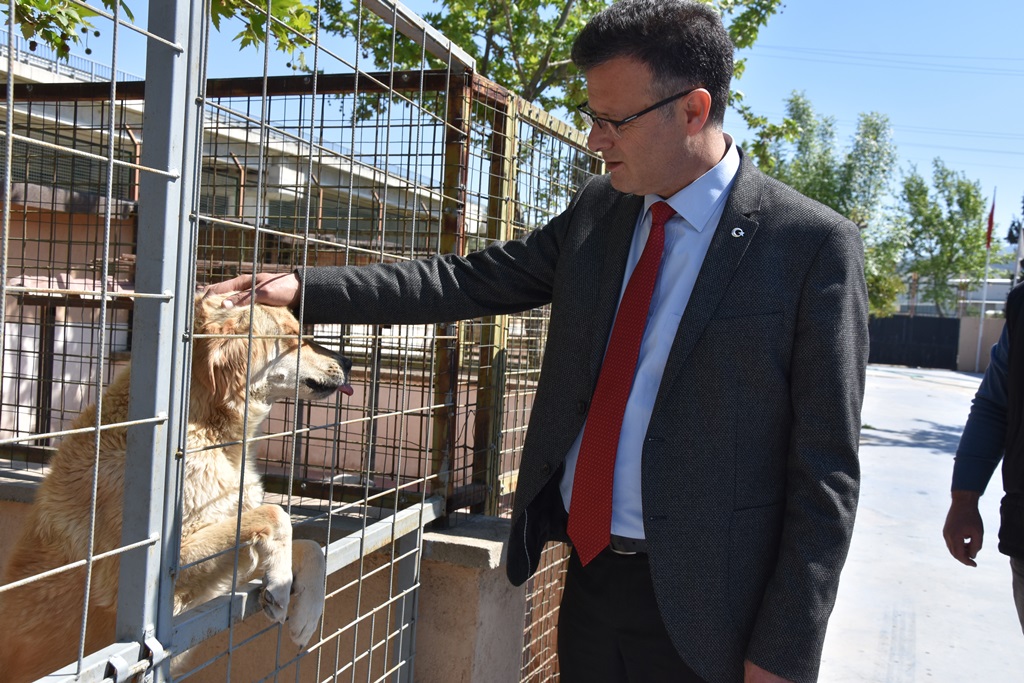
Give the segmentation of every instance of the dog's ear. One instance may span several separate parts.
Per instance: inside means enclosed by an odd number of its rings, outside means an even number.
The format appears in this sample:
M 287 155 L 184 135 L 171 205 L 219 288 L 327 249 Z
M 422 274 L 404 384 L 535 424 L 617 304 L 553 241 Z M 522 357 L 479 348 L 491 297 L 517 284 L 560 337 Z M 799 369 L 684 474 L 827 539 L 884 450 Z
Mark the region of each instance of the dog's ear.
M 226 309 L 221 306 L 221 297 L 196 297 L 194 330 L 199 335 L 215 335 L 210 337 L 202 336 L 195 339 L 193 351 L 193 376 L 209 394 L 216 404 L 223 405 L 232 401 L 242 401 L 245 395 L 246 370 L 250 357 L 248 350 L 249 310 L 245 307 Z M 252 360 L 254 364 L 260 363 L 256 351 L 261 347 L 256 343 Z M 216 335 L 237 335 L 232 337 Z

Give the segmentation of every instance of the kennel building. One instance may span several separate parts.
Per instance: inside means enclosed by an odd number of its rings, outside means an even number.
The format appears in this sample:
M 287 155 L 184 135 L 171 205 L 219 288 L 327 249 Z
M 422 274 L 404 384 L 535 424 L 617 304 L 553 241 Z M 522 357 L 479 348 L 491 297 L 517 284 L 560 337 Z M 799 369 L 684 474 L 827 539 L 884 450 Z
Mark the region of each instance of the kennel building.
M 55 662 L 59 680 L 239 680 L 450 681 L 457 670 L 478 681 L 539 681 L 557 677 L 553 636 L 565 553 L 554 544 L 524 594 L 508 586 L 491 547 L 484 569 L 454 560 L 459 544 L 501 541 L 515 488 L 516 469 L 545 339 L 546 310 L 436 326 L 308 325 L 303 332 L 353 360 L 352 397 L 278 402 L 259 435 L 243 444 L 247 458 L 256 460 L 268 497 L 290 512 L 295 535 L 321 545 L 329 569 L 324 619 L 307 647 L 297 653 L 279 627 L 258 613 L 259 582 L 239 583 L 232 592 L 177 616 L 170 612 L 177 563 L 180 476 L 189 453 L 185 441 L 192 342 L 191 309 L 196 288 L 245 272 L 287 272 L 303 265 L 363 264 L 474 250 L 493 240 L 516 238 L 558 214 L 582 180 L 601 169 L 581 133 L 474 73 L 473 59 L 398 3 L 365 0 L 360 20 L 389 26 L 394 41 L 422 49 L 422 69 L 408 70 L 369 61 L 359 40 L 310 35 L 305 71 L 275 68 L 265 44 L 249 75 L 206 77 L 229 34 L 211 32 L 209 16 L 185 2 L 149 2 L 147 29 L 97 5 L 94 23 L 113 43 L 107 63 L 75 57 L 64 61 L 22 39 L 13 24 L 0 37 L 3 61 L 2 232 L 0 440 L 0 554 L 12 545 L 49 460 L 74 420 L 130 360 L 132 368 L 128 466 L 122 545 L 54 571 L 73 573 L 88 593 L 94 564 L 112 556 L 120 563 L 117 642 L 96 652 L 85 648 L 86 604 L 77 605 L 80 640 L 74 662 Z M 496 641 L 502 629 L 516 631 L 522 650 L 513 665 L 494 668 Z M 0 594 L 39 578 L 0 586 Z M 98 446 L 103 428 L 88 427 Z M 82 515 L 95 525 L 96 505 Z

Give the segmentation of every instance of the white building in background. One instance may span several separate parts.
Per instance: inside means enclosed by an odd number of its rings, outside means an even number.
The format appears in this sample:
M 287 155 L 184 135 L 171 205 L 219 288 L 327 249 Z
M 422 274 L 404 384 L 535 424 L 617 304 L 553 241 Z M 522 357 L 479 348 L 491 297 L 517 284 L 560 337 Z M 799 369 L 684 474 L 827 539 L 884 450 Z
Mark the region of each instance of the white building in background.
M 71 88 L 48 101 L 16 102 L 12 114 L 16 136 L 42 141 L 43 145 L 15 138 L 10 183 L 11 213 L 4 327 L 3 385 L 0 394 L 0 436 L 10 438 L 63 428 L 91 400 L 103 333 L 111 362 L 101 370 L 109 377 L 128 356 L 131 343 L 130 307 L 110 309 L 105 331 L 99 328 L 95 292 L 100 291 L 104 240 L 109 245 L 107 291 L 133 292 L 138 171 L 127 165 L 139 160 L 144 104 L 141 99 L 118 101 L 112 114 L 107 101 L 76 101 Z M 197 197 L 200 234 L 197 278 L 200 283 L 222 279 L 240 271 L 294 268 L 303 257 L 303 235 L 313 235 L 316 248 L 307 255 L 312 263 L 368 262 L 384 257 L 410 258 L 436 250 L 441 218 L 442 154 L 436 149 L 445 124 L 437 119 L 429 124 L 441 130 L 428 148 L 395 150 L 374 147 L 373 123 L 366 125 L 353 153 L 345 144 L 350 132 L 342 113 L 323 130 L 312 155 L 300 96 L 275 101 L 275 122 L 263 128 L 239 112 L 239 96 L 210 101 L 204 123 L 202 175 Z M 11 45 L 5 30 L 0 33 L 0 71 L 6 81 L 7 55 L 13 57 L 15 84 L 68 84 L 110 81 L 110 67 L 77 55 L 61 62 L 49 48 L 17 37 Z M 384 349 L 420 345 L 424 356 L 430 352 L 432 332 L 424 329 L 394 331 L 402 337 L 381 342 Z M 472 200 L 463 207 L 464 237 L 483 234 L 487 208 Z M 370 328 L 349 330 L 354 345 L 372 337 Z M 107 187 L 111 130 L 115 160 L 111 188 Z M 142 77 L 118 70 L 118 82 L 141 82 Z M 8 117 L 6 103 L 0 100 L 0 120 Z M 254 225 L 265 228 L 255 243 Z M 325 109 L 338 103 L 324 100 Z

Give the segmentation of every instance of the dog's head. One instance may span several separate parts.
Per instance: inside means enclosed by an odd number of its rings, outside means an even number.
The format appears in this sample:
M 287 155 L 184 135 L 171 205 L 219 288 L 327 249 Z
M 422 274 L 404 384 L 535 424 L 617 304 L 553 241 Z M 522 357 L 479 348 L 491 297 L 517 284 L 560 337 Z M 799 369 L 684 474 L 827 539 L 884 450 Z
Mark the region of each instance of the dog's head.
M 196 335 L 193 353 L 193 377 L 218 405 L 242 405 L 248 395 L 249 403 L 258 402 L 268 406 L 277 400 L 296 396 L 301 399 L 313 400 L 325 398 L 337 391 L 352 395 L 348 374 L 352 364 L 348 359 L 302 336 L 298 321 L 288 308 L 261 305 L 226 308 L 222 306 L 223 296 L 196 296 L 194 330 Z M 252 338 L 251 349 L 249 341 L 250 330 Z

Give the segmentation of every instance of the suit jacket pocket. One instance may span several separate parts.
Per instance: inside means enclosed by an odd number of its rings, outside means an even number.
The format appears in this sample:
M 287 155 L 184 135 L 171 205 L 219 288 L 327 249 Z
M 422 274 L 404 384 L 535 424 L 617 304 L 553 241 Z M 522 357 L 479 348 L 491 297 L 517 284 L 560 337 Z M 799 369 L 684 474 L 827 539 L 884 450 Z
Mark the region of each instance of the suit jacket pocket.
M 773 574 L 777 558 L 781 532 L 784 503 L 779 502 L 763 506 L 733 511 L 730 524 L 729 585 L 732 617 L 742 638 L 747 639 L 752 630 L 767 585 Z

